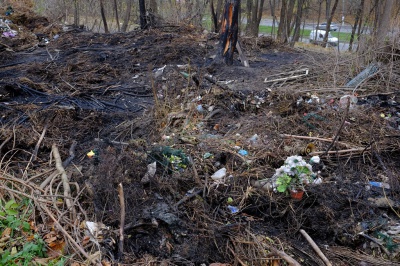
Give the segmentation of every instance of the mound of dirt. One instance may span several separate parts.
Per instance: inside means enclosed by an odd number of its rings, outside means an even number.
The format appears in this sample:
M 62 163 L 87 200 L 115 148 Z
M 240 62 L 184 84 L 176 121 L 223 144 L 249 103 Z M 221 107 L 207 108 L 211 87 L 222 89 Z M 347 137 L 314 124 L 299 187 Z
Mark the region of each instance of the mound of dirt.
M 379 76 L 374 76 L 365 81 L 362 88 L 347 88 L 343 86 L 356 74 L 341 56 L 333 58 L 331 52 L 321 53 L 284 47 L 265 37 L 243 40 L 243 47 L 251 65 L 247 69 L 237 59 L 231 67 L 214 63 L 212 58 L 218 51 L 217 36 L 191 28 L 174 26 L 122 34 L 101 34 L 74 29 L 66 32 L 58 31 L 47 20 L 16 12 L 14 25 L 27 28 L 14 39 L 2 39 L 0 66 L 1 153 L 2 159 L 1 170 L 5 174 L 17 177 L 36 192 L 31 197 L 51 209 L 67 232 L 89 254 L 96 253 L 85 240 L 85 229 L 77 225 L 89 221 L 104 224 L 102 235 L 89 240 L 100 250 L 102 260 L 115 263 L 119 258 L 118 247 L 120 223 L 125 222 L 122 263 L 140 265 L 211 265 L 215 263 L 234 265 L 283 265 L 292 258 L 304 265 L 323 265 L 323 261 L 300 233 L 301 228 L 307 232 L 334 265 L 398 265 L 399 153 L 399 94 L 392 90 L 388 64 L 380 66 L 381 76 L 390 86 L 383 86 Z M 260 182 L 274 182 L 271 178 L 288 156 L 301 155 L 307 160 L 314 155 L 322 159 L 313 169 L 323 183 L 307 186 L 302 201 L 294 201 L 288 194 L 264 189 Z M 49 160 L 49 154 L 54 151 L 54 144 L 58 147 L 72 189 L 68 198 L 74 199 L 72 207 L 47 199 L 62 194 L 65 183 L 56 175 L 51 179 L 54 163 Z M 35 33 L 45 34 L 49 42 L 42 46 L 36 36 L 33 40 L 23 37 Z M 45 220 L 48 213 L 34 218 L 44 231 L 51 225 Z M 226 176 L 217 182 L 210 177 L 221 168 L 226 168 Z M 119 184 L 123 187 L 126 212 L 121 216 L 121 194 L 117 191 Z M 74 253 L 71 239 L 65 252 Z M 2 190 L 9 186 L 9 180 L 0 184 Z

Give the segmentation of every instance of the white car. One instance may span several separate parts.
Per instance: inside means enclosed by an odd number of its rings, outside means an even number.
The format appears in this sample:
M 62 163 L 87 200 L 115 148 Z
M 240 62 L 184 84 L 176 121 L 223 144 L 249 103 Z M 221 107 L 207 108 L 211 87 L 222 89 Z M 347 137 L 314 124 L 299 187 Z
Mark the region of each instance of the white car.
M 310 34 L 309 42 L 313 44 L 322 44 L 326 31 L 322 30 L 312 30 Z M 338 44 L 338 38 L 332 36 L 329 31 L 328 35 L 328 39 L 327 41 L 328 45 L 335 46 L 339 45 Z
M 327 28 L 327 23 L 325 22 L 320 24 L 317 27 L 317 29 L 322 30 L 326 30 Z M 330 31 L 336 31 L 338 30 L 338 26 L 334 23 L 331 23 L 330 26 Z

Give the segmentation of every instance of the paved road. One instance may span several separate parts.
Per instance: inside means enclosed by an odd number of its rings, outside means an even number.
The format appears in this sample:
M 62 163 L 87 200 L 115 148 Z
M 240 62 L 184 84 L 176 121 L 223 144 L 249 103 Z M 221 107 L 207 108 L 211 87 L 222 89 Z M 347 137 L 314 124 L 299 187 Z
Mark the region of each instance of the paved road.
M 340 25 L 342 24 L 336 24 L 339 28 L 337 31 L 348 33 L 351 33 L 352 26 L 349 24 Z M 266 18 L 261 20 L 260 25 L 268 26 L 272 26 L 273 22 L 273 20 L 269 18 Z M 306 23 L 304 27 L 304 29 L 311 30 L 315 29 L 317 23 Z M 339 43 L 339 50 L 344 51 L 348 50 L 349 46 L 349 44 L 347 43 Z M 307 43 L 309 42 L 308 38 L 304 38 L 303 37 L 302 42 Z M 275 24 L 276 28 L 278 25 L 278 24 L 276 21 Z M 356 47 L 354 46 L 353 48 L 355 49 Z
M 346 24 L 346 22 L 344 25 L 340 24 L 335 24 L 339 27 L 338 31 L 342 32 L 351 33 L 351 28 L 352 28 L 350 24 Z M 269 18 L 266 18 L 261 20 L 260 25 L 268 26 L 272 26 L 273 22 L 273 20 Z M 317 24 L 316 22 L 314 23 L 306 23 L 304 28 L 310 30 L 314 30 Z M 278 26 L 277 22 L 275 22 L 275 26 Z M 321 23 L 323 22 L 325 21 L 321 21 Z

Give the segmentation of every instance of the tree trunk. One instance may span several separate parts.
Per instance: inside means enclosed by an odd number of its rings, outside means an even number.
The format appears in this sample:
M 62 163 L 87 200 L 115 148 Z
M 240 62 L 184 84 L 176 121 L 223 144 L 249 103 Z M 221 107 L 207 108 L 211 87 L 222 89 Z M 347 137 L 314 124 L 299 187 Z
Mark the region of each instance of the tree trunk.
M 270 0 L 269 3 L 270 3 L 271 15 L 273 19 L 272 24 L 273 22 L 272 26 L 271 35 L 274 36 L 275 28 L 276 19 L 275 10 L 275 0 Z
M 246 3 L 246 17 L 247 21 L 246 26 L 246 34 L 250 35 L 251 32 L 253 27 L 252 24 L 253 23 L 252 16 L 253 4 L 253 0 L 247 0 Z
M 360 22 L 360 21 L 362 18 L 364 7 L 365 0 L 361 0 L 356 12 L 355 16 L 355 20 L 353 25 L 351 34 L 349 44 L 349 51 L 352 51 L 354 39 L 357 28 L 357 27 L 361 27 Z M 357 31 L 360 32 L 360 30 Z
M 297 5 L 297 9 L 295 21 L 295 25 L 293 37 L 291 43 L 292 48 L 297 40 L 298 42 L 300 35 L 300 29 L 302 22 L 303 14 L 303 10 L 304 0 L 298 0 Z
M 376 47 L 378 48 L 384 44 L 386 37 L 387 34 L 390 28 L 390 24 L 391 12 L 394 4 L 394 0 L 386 0 L 384 4 L 383 11 L 383 12 L 380 19 L 378 25 L 378 29 L 374 32 L 376 32 Z
M 79 4 L 79 0 L 74 0 L 74 26 L 79 27 L 80 18 L 79 7 L 80 9 Z
M 329 32 L 330 30 L 330 26 L 334 15 L 337 7 L 338 3 L 339 0 L 335 0 L 334 4 L 332 8 L 331 13 L 327 21 L 326 30 L 323 41 L 323 46 L 326 47 L 328 39 Z
M 287 0 L 282 0 L 281 10 L 280 15 L 280 22 L 278 28 L 277 39 L 283 43 L 286 43 L 288 39 L 287 32 L 286 33 L 287 15 Z
M 210 5 L 212 20 L 214 28 L 214 32 L 216 33 L 219 31 L 220 27 L 220 18 L 221 10 L 223 6 L 222 3 L 223 3 L 222 0 L 218 0 L 217 2 L 217 6 L 215 8 L 214 5 L 214 0 L 212 0 L 210 1 Z
M 258 11 L 258 15 L 256 19 L 256 23 L 257 35 L 258 36 L 260 22 L 261 22 L 263 12 L 265 1 L 266 0 L 260 0 L 260 5 Z
M 108 25 L 107 24 L 107 20 L 105 14 L 103 0 L 100 0 L 100 6 L 101 16 L 103 21 L 104 29 L 105 33 L 109 33 Z
M 331 1 L 332 0 L 326 0 L 326 5 L 325 16 L 326 20 L 328 20 L 330 15 Z
M 247 17 L 246 34 L 252 36 L 257 37 L 259 32 L 259 27 L 262 16 L 262 13 L 264 5 L 265 0 L 247 0 L 247 6 L 246 4 L 247 10 Z
M 286 30 L 288 38 L 290 37 L 290 34 L 294 25 L 292 23 L 294 8 L 296 0 L 290 0 L 289 2 L 287 14 L 287 19 Z
M 140 20 L 140 25 L 142 30 L 147 28 L 146 12 L 145 1 L 146 0 L 139 0 L 139 4 Z
M 282 43 L 286 43 L 288 42 L 292 26 L 291 22 L 293 17 L 293 11 L 296 0 L 282 0 L 282 5 L 281 12 L 280 21 L 278 29 L 278 38 Z
M 126 32 L 128 27 L 131 13 L 132 5 L 134 0 L 127 0 L 126 5 L 127 3 L 127 5 L 124 17 L 123 23 L 121 29 L 122 32 Z
M 221 27 L 221 31 L 220 40 L 222 45 L 221 50 L 221 54 L 224 59 L 226 65 L 233 65 L 233 56 L 236 46 L 238 35 L 238 13 L 240 6 L 240 0 L 226 0 L 223 19 Z
M 115 15 L 117 26 L 118 32 L 122 31 L 121 30 L 119 21 L 118 8 L 117 0 L 114 0 L 114 5 Z

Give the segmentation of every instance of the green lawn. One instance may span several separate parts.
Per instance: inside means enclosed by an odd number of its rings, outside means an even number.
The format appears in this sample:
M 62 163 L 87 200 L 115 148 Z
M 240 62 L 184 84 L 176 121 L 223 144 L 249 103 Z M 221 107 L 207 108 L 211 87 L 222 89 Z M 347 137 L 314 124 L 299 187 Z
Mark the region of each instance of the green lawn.
M 341 33 L 332 31 L 331 34 L 333 37 L 337 37 L 341 42 L 349 42 L 351 34 L 349 33 L 339 32 Z M 270 26 L 260 25 L 259 29 L 259 33 L 262 34 L 271 34 L 272 30 L 272 26 Z M 303 37 L 308 39 L 310 34 L 311 30 L 305 29 L 303 30 L 301 30 L 301 34 Z M 276 35 L 277 28 L 278 27 L 275 27 L 274 32 Z
M 349 42 L 351 34 L 349 33 L 339 32 L 341 33 L 332 31 L 331 34 L 333 37 L 337 37 L 338 38 L 340 42 Z M 259 25 L 259 33 L 262 34 L 271 34 L 272 32 L 272 26 Z M 203 25 L 206 29 L 211 30 L 212 26 L 210 17 L 208 15 L 203 21 Z M 310 34 L 311 30 L 305 29 L 301 31 L 301 35 L 304 39 L 308 39 Z M 275 27 L 274 32 L 275 35 L 278 29 L 279 28 Z M 242 29 L 244 29 L 246 25 L 242 25 Z

